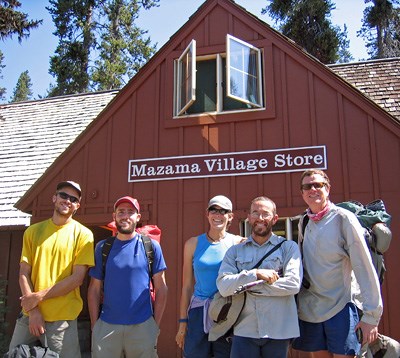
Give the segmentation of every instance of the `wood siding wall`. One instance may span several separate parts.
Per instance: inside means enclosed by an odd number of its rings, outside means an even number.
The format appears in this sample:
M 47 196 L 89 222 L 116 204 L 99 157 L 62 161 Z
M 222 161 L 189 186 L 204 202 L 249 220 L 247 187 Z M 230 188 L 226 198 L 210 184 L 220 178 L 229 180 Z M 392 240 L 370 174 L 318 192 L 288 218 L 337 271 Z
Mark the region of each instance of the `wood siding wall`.
M 0 280 L 6 280 L 6 304 L 7 310 L 4 318 L 7 323 L 7 328 L 6 332 L 10 337 L 14 329 L 15 321 L 21 309 L 19 298 L 21 294 L 20 292 L 18 280 L 19 266 L 20 256 L 21 256 L 23 228 L 14 227 L 8 230 L 0 231 L 0 250 L 2 259 L 0 261 Z

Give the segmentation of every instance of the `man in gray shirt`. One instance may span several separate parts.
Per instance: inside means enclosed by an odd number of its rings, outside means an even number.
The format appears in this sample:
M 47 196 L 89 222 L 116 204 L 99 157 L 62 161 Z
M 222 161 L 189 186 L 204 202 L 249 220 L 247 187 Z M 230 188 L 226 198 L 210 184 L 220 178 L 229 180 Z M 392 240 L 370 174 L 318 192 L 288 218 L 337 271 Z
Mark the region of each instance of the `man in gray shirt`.
M 228 249 L 220 268 L 217 280 L 217 286 L 222 296 L 232 295 L 238 287 L 259 280 L 265 281 L 248 289 L 244 307 L 235 326 L 232 341 L 231 358 L 247 357 L 263 357 L 286 358 L 290 340 L 299 335 L 297 310 L 294 295 L 299 292 L 302 276 L 302 270 L 300 252 L 296 242 L 288 241 L 272 232 L 272 227 L 278 220 L 275 203 L 267 197 L 258 197 L 252 201 L 248 220 L 252 227 L 252 233 L 247 240 Z M 262 262 L 258 268 L 253 268 L 265 254 L 283 241 L 285 241 L 279 248 L 266 258 Z
M 303 235 L 302 220 L 299 225 L 299 240 L 302 250 L 304 270 L 303 286 L 298 296 L 300 327 L 300 337 L 294 341 L 293 348 L 313 353 L 313 357 L 354 357 L 360 350 L 359 337 L 363 337 L 363 343 L 372 343 L 377 337 L 377 328 L 382 312 L 382 302 L 379 282 L 368 251 L 364 237 L 364 231 L 355 215 L 347 210 L 336 206 L 329 201 L 330 182 L 326 173 L 320 170 L 308 170 L 303 173 L 300 181 L 302 197 L 308 206 L 307 215 L 309 219 Z M 360 321 L 356 304 L 364 312 Z M 362 334 L 357 338 L 357 331 Z

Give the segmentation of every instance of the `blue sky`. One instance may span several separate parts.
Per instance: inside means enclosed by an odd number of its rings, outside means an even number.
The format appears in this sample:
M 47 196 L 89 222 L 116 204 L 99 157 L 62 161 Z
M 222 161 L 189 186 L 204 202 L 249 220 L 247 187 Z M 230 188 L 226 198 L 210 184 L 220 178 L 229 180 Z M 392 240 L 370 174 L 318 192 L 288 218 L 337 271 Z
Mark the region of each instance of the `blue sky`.
M 16 38 L 8 39 L 0 44 L 0 48 L 5 58 L 3 64 L 7 66 L 2 70 L 3 77 L 0 81 L 0 86 L 7 89 L 6 100 L 8 103 L 21 73 L 28 70 L 32 81 L 34 97 L 38 99 L 38 95 L 45 95 L 50 83 L 54 82 L 52 77 L 48 73 L 50 55 L 54 54 L 58 40 L 53 34 L 54 28 L 51 17 L 45 7 L 50 5 L 46 0 L 21 0 L 22 6 L 19 10 L 28 14 L 30 19 L 43 19 L 43 25 L 32 31 L 30 37 L 19 44 Z M 139 26 L 149 31 L 149 35 L 154 43 L 158 43 L 158 49 L 182 26 L 205 0 L 160 0 L 160 6 L 142 13 L 139 20 Z M 347 24 L 350 43 L 350 50 L 356 61 L 368 58 L 363 39 L 357 37 L 356 33 L 361 27 L 361 21 L 365 7 L 364 0 L 333 0 L 337 7 L 332 13 L 332 22 L 343 30 L 343 25 Z M 273 26 L 274 24 L 268 16 L 261 14 L 261 9 L 269 3 L 265 0 L 235 0 L 238 4 L 242 6 L 265 22 Z

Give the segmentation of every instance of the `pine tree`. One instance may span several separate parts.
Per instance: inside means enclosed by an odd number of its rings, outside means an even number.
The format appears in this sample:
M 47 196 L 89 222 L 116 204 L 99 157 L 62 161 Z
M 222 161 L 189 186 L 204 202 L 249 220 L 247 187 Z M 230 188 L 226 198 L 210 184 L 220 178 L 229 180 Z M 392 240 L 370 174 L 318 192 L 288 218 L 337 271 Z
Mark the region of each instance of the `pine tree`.
M 354 58 L 350 52 L 349 49 L 349 45 L 350 41 L 347 36 L 348 32 L 347 29 L 347 25 L 345 24 L 344 26 L 343 35 L 340 40 L 338 55 L 339 55 L 339 63 L 345 63 L 350 62 L 354 60 Z
M 2 73 L 2 69 L 6 66 L 4 64 L 3 66 L 4 56 L 1 50 L 0 51 L 0 79 L 4 78 L 3 77 Z M 0 101 L 6 100 L 5 99 L 6 88 L 2 87 L 0 87 Z
M 348 49 L 348 42 L 346 43 L 347 32 L 342 32 L 338 26 L 334 26 L 329 19 L 331 12 L 335 7 L 330 0 L 270 0 L 270 4 L 262 10 L 263 15 L 268 12 L 274 20 L 281 23 L 280 30 L 283 34 L 294 41 L 312 55 L 325 64 L 334 63 L 340 60 L 340 48 L 344 50 Z
M 13 93 L 13 97 L 11 98 L 10 102 L 15 102 L 26 101 L 30 99 L 31 99 L 33 94 L 31 89 L 32 85 L 30 76 L 28 71 L 24 71 L 20 76 L 17 83 Z
M 4 40 L 11 37 L 16 34 L 19 42 L 21 42 L 23 38 L 28 38 L 30 34 L 30 30 L 38 27 L 44 20 L 28 20 L 28 15 L 16 10 L 17 8 L 21 6 L 20 2 L 16 0 L 0 0 L 0 40 Z M 4 54 L 0 50 L 0 79 L 4 78 L 1 73 L 5 65 L 3 65 L 4 58 Z M 1 101 L 5 100 L 6 88 L 0 87 L 0 99 Z
M 89 85 L 89 78 L 88 71 L 90 51 L 95 46 L 95 40 L 93 32 L 93 23 L 92 16 L 95 3 L 95 0 L 49 0 L 51 6 L 46 8 L 51 14 L 57 30 L 53 34 L 59 37 L 59 42 L 55 55 L 51 57 L 49 73 L 56 78 L 56 85 L 51 88 L 48 96 L 53 96 L 87 92 Z
M 16 34 L 18 35 L 18 41 L 21 42 L 23 38 L 29 38 L 30 30 L 38 27 L 44 20 L 27 20 L 28 15 L 22 12 L 16 11 L 16 8 L 20 7 L 21 3 L 16 0 L 0 0 L 0 39 L 3 40 Z
M 366 40 L 367 51 L 371 58 L 372 59 L 396 57 L 400 56 L 400 9 L 398 8 L 400 1 L 398 0 L 365 0 L 366 3 L 372 3 L 372 6 L 368 6 L 364 11 L 363 24 L 361 30 L 357 33 Z
M 138 17 L 140 8 L 147 9 L 157 5 L 158 0 L 49 0 L 51 6 L 47 8 L 50 12 L 56 27 L 55 35 L 59 36 L 59 43 L 55 55 L 51 57 L 49 73 L 56 78 L 56 84 L 50 87 L 49 96 L 86 92 L 90 89 L 104 89 L 119 88 L 123 85 L 126 78 L 133 75 L 151 56 L 155 51 L 155 47 L 150 46 L 150 39 L 144 39 L 145 32 L 135 26 L 135 21 Z
M 100 38 L 101 42 L 98 47 L 99 57 L 96 61 L 92 75 L 93 86 L 99 90 L 106 90 L 110 89 L 121 88 L 127 79 L 133 76 L 148 59 L 153 55 L 156 50 L 155 46 L 150 46 L 150 38 L 145 39 L 143 36 L 148 32 L 142 30 L 135 25 L 135 21 L 138 17 L 140 5 L 137 1 L 121 0 L 109 0 L 104 3 L 101 12 L 106 19 L 106 23 L 102 29 Z M 155 6 L 155 2 L 147 2 L 147 7 Z

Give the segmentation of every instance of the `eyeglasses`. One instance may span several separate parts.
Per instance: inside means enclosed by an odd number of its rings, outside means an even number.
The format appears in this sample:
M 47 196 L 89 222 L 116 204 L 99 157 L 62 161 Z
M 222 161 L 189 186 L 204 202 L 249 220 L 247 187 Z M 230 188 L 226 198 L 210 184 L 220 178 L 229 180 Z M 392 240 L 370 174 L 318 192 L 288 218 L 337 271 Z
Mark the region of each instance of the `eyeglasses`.
M 79 199 L 77 197 L 73 196 L 70 195 L 64 192 L 59 192 L 57 193 L 61 199 L 66 200 L 68 199 L 70 202 L 74 204 L 79 202 Z
M 212 207 L 208 209 L 208 212 L 212 214 L 219 214 L 224 215 L 230 212 L 229 210 L 225 209 L 219 209 Z
M 273 216 L 273 214 L 266 212 L 260 213 L 256 211 L 255 211 L 251 213 L 251 215 L 253 218 L 258 219 L 260 217 L 264 220 L 269 218 Z
M 302 184 L 301 187 L 302 190 L 310 190 L 312 188 L 316 189 L 320 189 L 324 187 L 326 184 L 326 182 L 313 182 L 315 183 Z

